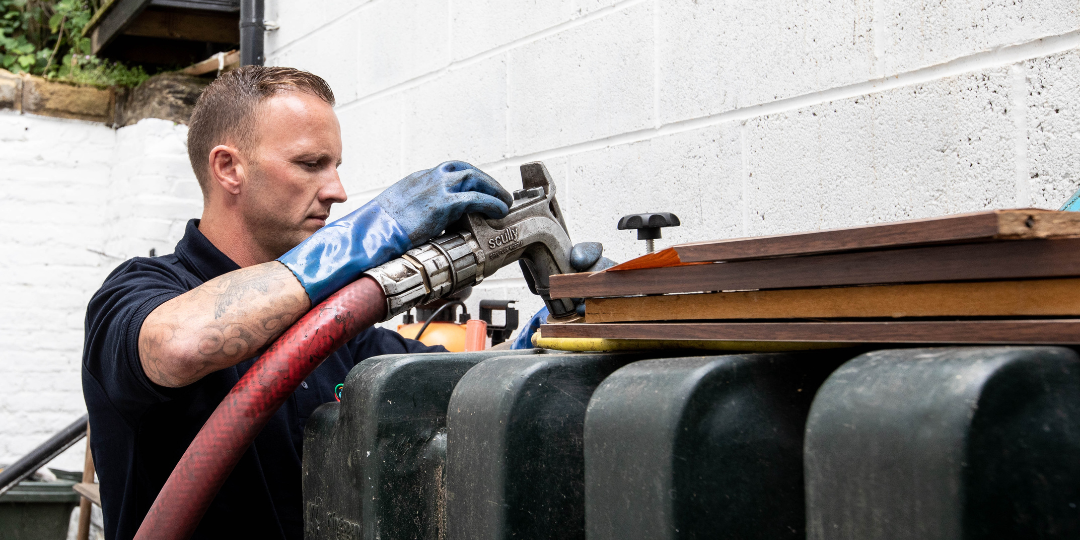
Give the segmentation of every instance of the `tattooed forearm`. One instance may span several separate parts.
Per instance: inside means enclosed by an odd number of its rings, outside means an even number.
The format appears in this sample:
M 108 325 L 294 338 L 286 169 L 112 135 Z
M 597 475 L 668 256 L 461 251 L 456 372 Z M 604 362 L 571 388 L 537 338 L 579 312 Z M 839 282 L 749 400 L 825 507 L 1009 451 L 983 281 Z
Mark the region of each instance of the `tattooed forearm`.
M 288 269 L 279 263 L 270 262 L 225 274 L 160 306 L 149 315 L 142 326 L 139 338 L 140 360 L 148 377 L 157 384 L 169 387 L 185 386 L 214 371 L 228 367 L 254 356 L 282 333 L 311 306 L 303 288 Z

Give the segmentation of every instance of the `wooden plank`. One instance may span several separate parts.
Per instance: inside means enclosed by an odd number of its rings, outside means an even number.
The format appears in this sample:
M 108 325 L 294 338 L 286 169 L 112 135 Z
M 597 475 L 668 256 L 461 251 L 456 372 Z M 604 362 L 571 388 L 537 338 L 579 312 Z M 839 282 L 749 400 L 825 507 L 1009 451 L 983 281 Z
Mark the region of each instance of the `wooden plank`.
M 93 54 L 97 54 L 114 39 L 117 35 L 121 34 L 123 29 L 149 5 L 150 0 L 118 0 L 106 6 L 109 10 L 101 9 L 105 13 L 96 23 L 91 35 L 91 48 Z
M 814 289 L 801 289 L 607 298 L 589 298 L 586 302 L 586 323 L 597 323 L 676 320 L 881 318 L 928 317 L 991 317 L 1080 316 L 1080 278 L 1035 280 L 915 284 Z
M 75 491 L 95 504 L 99 506 L 101 505 L 100 492 L 99 484 L 81 482 L 83 483 L 78 483 L 73 486 L 74 491 Z
M 674 246 L 678 262 L 726 261 L 871 249 L 875 249 L 938 243 L 960 243 L 1008 239 L 1040 239 L 1073 236 L 1080 236 L 1080 213 L 1030 209 L 1000 210 L 832 230 L 772 236 L 723 240 L 685 244 Z
M 624 271 L 556 275 L 551 277 L 551 297 L 556 298 L 582 298 L 608 296 L 794 288 L 925 282 L 1023 279 L 1080 276 L 1080 238 L 994 242 L 821 255 Z
M 238 13 L 240 9 L 240 4 L 239 0 L 151 0 L 151 6 L 158 7 L 164 7 L 191 10 L 206 12 L 209 11 L 219 12 Z
M 123 31 L 124 35 L 225 43 L 239 43 L 239 20 L 237 15 L 233 14 L 179 12 L 173 11 L 160 11 L 148 9 L 135 18 Z
M 591 338 L 614 339 L 736 341 L 749 342 L 864 343 L 933 344 L 1049 344 L 1072 345 L 1080 344 L 1080 319 L 1047 319 L 1041 320 L 909 321 L 835 322 L 748 322 L 726 323 L 625 323 L 541 325 L 542 338 Z
M 210 58 L 197 63 L 182 70 L 182 73 L 196 76 L 219 70 L 226 71 L 239 65 L 240 59 L 239 51 L 235 50 L 231 50 L 223 54 L 220 61 L 216 54 Z

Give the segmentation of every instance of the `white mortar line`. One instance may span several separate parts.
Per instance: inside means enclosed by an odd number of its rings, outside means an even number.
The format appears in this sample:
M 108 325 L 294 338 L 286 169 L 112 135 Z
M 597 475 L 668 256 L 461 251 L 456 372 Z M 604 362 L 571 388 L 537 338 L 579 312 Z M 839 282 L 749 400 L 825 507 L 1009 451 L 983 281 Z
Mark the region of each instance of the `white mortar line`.
M 447 56 L 447 61 L 452 63 L 453 56 L 453 45 L 454 31 L 453 17 L 454 13 L 453 8 L 453 0 L 447 0 Z
M 416 87 L 436 79 L 451 71 L 466 68 L 527 44 L 534 42 L 583 25 L 611 14 L 651 0 L 624 0 L 579 18 L 570 20 L 461 60 L 452 61 L 447 65 L 439 69 L 413 78 L 375 92 L 338 107 L 337 110 L 342 111 L 374 101 L 389 95 Z
M 1015 206 L 1021 208 L 1031 205 L 1030 188 L 1030 169 L 1028 155 L 1027 103 L 1028 83 L 1023 64 L 1015 64 L 1010 66 L 1011 98 L 1012 119 L 1014 123 L 1015 197 Z
M 878 78 L 884 77 L 883 61 L 885 54 L 885 39 L 884 18 L 883 11 L 881 7 L 881 0 L 875 0 L 871 6 L 872 28 L 872 34 L 871 34 L 873 53 L 873 68 L 875 76 Z
M 398 176 L 402 177 L 407 173 L 404 173 L 406 156 L 406 129 L 409 124 L 406 120 L 405 115 L 405 102 L 406 96 L 403 95 L 398 97 L 398 102 L 399 134 L 399 171 Z
M 858 97 L 974 72 L 1005 66 L 1074 49 L 1080 48 L 1080 29 L 1062 35 L 1047 37 L 1015 45 L 1004 46 L 900 74 L 820 91 L 770 102 L 662 125 L 657 128 L 647 128 L 569 145 L 506 158 L 497 162 L 484 164 L 489 167 L 515 167 L 527 162 L 551 159 L 613 146 L 633 143 L 657 137 L 705 128 L 724 123 L 744 121 L 754 118 L 798 110 L 825 103 Z
M 349 9 L 330 20 L 310 29 L 307 33 L 281 45 L 274 49 L 273 53 L 264 53 L 265 57 L 269 58 L 271 54 L 277 54 L 293 47 L 297 44 L 322 31 L 346 19 L 351 15 L 378 3 L 381 0 L 371 0 L 360 5 Z M 280 23 L 280 14 L 278 23 Z
M 748 150 L 748 145 L 746 133 L 747 128 L 746 121 L 743 121 L 739 127 L 740 157 L 741 155 L 741 201 L 740 210 L 742 226 L 742 237 L 750 237 L 750 215 L 749 192 L 750 186 Z
M 660 46 L 659 15 L 659 0 L 653 0 L 652 10 L 653 36 L 653 40 L 654 44 L 653 49 L 653 105 L 654 127 L 658 129 L 661 125 L 660 112 Z
M 503 159 L 506 159 L 513 152 L 511 135 L 512 117 L 513 108 L 512 107 L 511 79 L 512 73 L 511 68 L 512 64 L 511 57 L 512 51 L 508 51 L 504 59 L 504 63 L 505 75 L 504 79 L 505 91 L 505 101 L 504 105 L 505 109 L 504 122 L 504 148 Z

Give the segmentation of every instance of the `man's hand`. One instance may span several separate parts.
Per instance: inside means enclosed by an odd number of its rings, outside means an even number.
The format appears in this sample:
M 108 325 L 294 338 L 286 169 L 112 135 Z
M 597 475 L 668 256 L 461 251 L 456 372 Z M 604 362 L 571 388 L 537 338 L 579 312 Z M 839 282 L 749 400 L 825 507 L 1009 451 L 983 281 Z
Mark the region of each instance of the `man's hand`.
M 615 266 L 616 263 L 610 259 L 603 256 L 603 245 L 598 242 L 583 242 L 574 245 L 570 255 L 570 265 L 577 272 L 597 272 Z
M 506 216 L 513 201 L 512 195 L 490 176 L 469 164 L 459 161 L 448 161 L 432 169 L 416 172 L 399 181 L 375 198 L 375 202 L 394 218 L 406 232 L 414 247 L 436 236 L 450 224 L 469 213 L 481 213 L 490 218 L 501 218 Z
M 159 306 L 144 321 L 139 334 L 138 349 L 141 363 L 148 378 L 156 384 L 167 387 L 181 387 L 190 384 L 215 371 L 231 366 L 256 355 L 309 310 L 310 304 L 304 289 L 289 270 L 277 262 L 269 262 L 224 274 Z

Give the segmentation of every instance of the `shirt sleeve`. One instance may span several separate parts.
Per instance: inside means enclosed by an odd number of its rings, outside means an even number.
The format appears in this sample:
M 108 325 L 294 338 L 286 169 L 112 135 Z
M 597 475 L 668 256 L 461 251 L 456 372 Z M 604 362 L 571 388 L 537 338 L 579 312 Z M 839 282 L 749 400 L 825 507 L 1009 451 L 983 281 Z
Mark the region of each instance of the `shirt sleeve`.
M 172 390 L 152 383 L 143 370 L 138 353 L 138 338 L 143 321 L 155 308 L 189 290 L 180 277 L 165 263 L 152 259 L 136 258 L 122 265 L 110 275 L 88 304 L 85 328 L 83 364 L 87 374 L 96 380 L 113 406 L 126 420 L 134 425 L 149 405 L 169 400 Z

